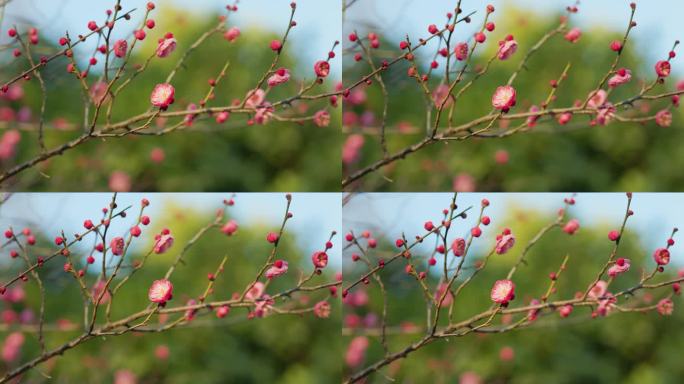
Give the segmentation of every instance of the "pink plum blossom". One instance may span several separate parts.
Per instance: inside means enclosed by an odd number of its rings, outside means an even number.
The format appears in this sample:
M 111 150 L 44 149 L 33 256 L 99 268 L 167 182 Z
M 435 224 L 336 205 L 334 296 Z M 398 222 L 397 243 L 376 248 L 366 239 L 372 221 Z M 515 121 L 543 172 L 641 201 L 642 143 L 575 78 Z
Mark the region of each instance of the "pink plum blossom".
M 265 272 L 265 276 L 269 279 L 280 276 L 284 274 L 288 271 L 288 262 L 283 260 L 276 260 L 270 268 Z
M 260 282 L 256 282 L 246 293 L 245 298 L 250 301 L 255 301 L 261 297 L 265 291 L 265 287 L 264 283 Z
M 621 69 L 614 75 L 608 80 L 608 86 L 612 88 L 616 87 L 623 84 L 627 83 L 631 80 L 632 76 L 631 71 L 628 69 L 623 69 L 625 68 Z
M 328 256 L 326 252 L 320 251 L 318 251 L 313 253 L 312 257 L 312 261 L 315 267 L 315 268 L 322 269 L 326 267 L 328 263 Z
M 596 311 L 597 315 L 601 316 L 605 316 L 609 314 L 615 307 L 616 302 L 617 304 L 617 300 L 612 293 L 607 292 L 603 295 L 604 297 L 603 299 L 599 300 L 599 304 Z
M 616 109 L 612 103 L 606 102 L 599 108 L 598 113 L 596 118 L 596 122 L 600 125 L 604 126 L 608 124 L 613 119 L 615 115 Z
M 353 134 L 348 136 L 343 146 L 342 153 L 342 160 L 344 164 L 349 165 L 359 160 L 360 155 L 360 151 L 364 145 L 365 141 L 364 137 L 360 134 Z
M 231 27 L 231 28 L 227 30 L 224 34 L 224 38 L 230 42 L 233 42 L 240 36 L 241 32 L 239 28 L 237 27 Z
M 509 58 L 517 51 L 518 45 L 517 41 L 513 39 L 507 39 L 507 40 L 500 42 L 498 51 L 497 56 L 501 61 L 506 60 Z
M 511 234 L 506 234 L 508 235 L 504 235 L 499 239 L 498 239 L 496 244 L 495 251 L 498 254 L 505 254 L 508 250 L 514 246 L 515 242 L 515 236 Z
M 10 129 L 3 133 L 2 137 L 0 139 L 0 160 L 7 160 L 14 157 L 16 151 L 16 147 L 21 140 L 21 136 L 18 130 L 14 129 Z
M 24 344 L 25 338 L 23 334 L 19 332 L 11 332 L 7 337 L 4 342 L 2 349 L 2 358 L 6 363 L 10 363 L 18 359 L 22 345 Z
M 328 301 L 321 301 L 317 303 L 316 303 L 314 307 L 314 313 L 317 317 L 322 318 L 328 318 L 330 315 L 331 311 L 331 307 Z
M 535 308 L 533 309 L 528 310 L 527 317 L 527 321 L 532 322 L 536 320 L 541 309 Z M 535 306 L 541 304 L 541 302 L 540 301 L 536 299 L 532 299 L 530 302 L 530 306 Z
M 611 277 L 615 277 L 622 273 L 626 272 L 630 269 L 631 263 L 629 259 L 628 259 L 621 258 L 616 261 L 616 263 L 611 266 L 608 270 L 608 275 Z
M 608 285 L 606 281 L 600 280 L 590 289 L 588 296 L 590 298 L 597 300 L 601 298 L 606 294 Z
M 671 125 L 672 121 L 672 113 L 668 110 L 666 109 L 658 111 L 655 116 L 655 120 L 657 124 L 658 125 L 662 127 L 668 127 Z
M 563 231 L 568 234 L 572 235 L 577 232 L 578 229 L 579 231 L 580 226 L 579 221 L 576 219 L 572 219 L 567 222 L 563 228 Z
M 157 57 L 164 58 L 170 55 L 176 49 L 177 43 L 176 38 L 170 37 L 172 38 L 165 38 L 160 40 L 158 46 L 156 50 Z
M 447 291 L 448 284 L 444 283 L 443 283 L 438 286 L 438 287 L 434 295 L 435 302 L 439 304 L 439 301 L 442 297 L 444 294 L 444 298 L 440 306 L 442 307 L 446 307 L 450 306 L 453 301 L 453 295 L 451 291 L 448 291 L 445 296 L 446 289 Z
M 154 107 L 155 106 L 164 109 L 168 108 L 174 101 L 175 91 L 174 87 L 170 84 L 166 83 L 156 85 L 150 97 L 150 101 Z
M 170 234 L 163 234 L 157 236 L 155 244 L 153 249 L 156 254 L 163 254 L 173 245 L 174 241 L 174 237 Z
M 673 312 L 674 308 L 674 304 L 672 300 L 668 298 L 663 298 L 665 299 L 660 300 L 657 305 L 657 309 L 658 313 L 664 316 L 670 316 Z
M 452 242 L 451 249 L 454 255 L 458 257 L 463 256 L 465 252 L 465 248 L 466 244 L 465 239 L 461 238 L 457 238 Z
M 460 192 L 471 192 L 475 191 L 476 187 L 476 182 L 472 175 L 466 172 L 462 172 L 455 176 L 452 182 L 452 187 L 453 191 Z
M 275 303 L 271 296 L 267 294 L 263 294 L 256 302 L 254 311 L 251 315 L 261 318 L 266 316 L 270 311 Z
M 581 30 L 579 28 L 575 27 L 576 28 L 573 28 L 565 34 L 564 39 L 572 43 L 576 43 L 581 36 L 582 34 Z
M 131 182 L 130 178 L 128 174 L 122 171 L 114 171 L 110 176 L 108 184 L 111 191 L 116 192 L 126 192 L 130 191 L 131 187 Z
M 516 90 L 511 86 L 508 85 L 504 86 L 497 87 L 497 88 L 492 97 L 492 103 L 493 107 L 502 111 L 503 112 L 507 112 L 511 107 L 515 106 L 516 102 Z
M 345 362 L 349 367 L 353 368 L 357 367 L 362 364 L 365 358 L 365 353 L 369 345 L 368 339 L 364 336 L 356 336 L 350 343 L 347 349 L 345 356 Z
M 319 127 L 327 127 L 330 123 L 331 118 L 329 112 L 325 110 L 320 110 L 314 114 L 313 119 L 314 123 Z
M 263 102 L 260 106 L 256 108 L 256 112 L 254 117 L 254 121 L 258 124 L 263 125 L 267 124 L 270 120 L 273 114 L 274 110 L 271 103 L 267 102 Z
M 433 92 L 432 99 L 436 108 L 449 108 L 453 103 L 453 96 L 449 93 L 450 89 L 449 85 L 444 84 L 440 84 Z
M 261 89 L 256 89 L 249 92 L 245 105 L 248 109 L 249 108 L 255 109 L 263 103 L 265 99 L 265 91 Z
M 290 73 L 288 69 L 284 68 L 279 68 L 281 69 L 276 70 L 274 74 L 268 78 L 267 82 L 270 87 L 274 87 L 281 84 L 286 83 L 290 78 Z
M 230 236 L 234 234 L 238 229 L 238 225 L 236 221 L 234 220 L 229 220 L 221 229 L 221 231 L 228 236 Z
M 574 307 L 570 304 L 567 304 L 562 306 L 558 309 L 560 316 L 563 318 L 567 318 L 573 311 Z
M 316 74 L 319 78 L 324 78 L 328 76 L 330 72 L 330 64 L 326 61 L 317 61 L 314 66 L 314 70 Z
M 670 252 L 668 249 L 664 248 L 659 248 L 655 250 L 653 254 L 653 258 L 657 264 L 662 266 L 665 265 L 669 264 L 670 260 Z
M 514 299 L 515 284 L 510 280 L 497 280 L 491 290 L 490 296 L 491 300 L 498 304 L 507 305 L 510 301 Z
M 125 243 L 123 238 L 121 237 L 116 237 L 111 240 L 110 244 L 110 248 L 113 255 L 120 256 L 123 254 Z
M 118 40 L 114 43 L 113 50 L 113 51 L 116 57 L 121 58 L 125 57 L 127 52 L 128 46 L 128 44 L 126 40 Z
M 657 75 L 662 78 L 668 77 L 670 75 L 671 71 L 671 65 L 668 61 L 662 60 L 664 61 L 658 61 L 655 66 L 655 70 Z
M 169 280 L 165 279 L 161 279 L 153 282 L 149 289 L 148 293 L 148 297 L 151 302 L 163 305 L 172 298 L 173 285 Z
M 467 58 L 469 53 L 468 48 L 468 44 L 465 42 L 460 42 L 455 46 L 454 53 L 455 57 L 458 61 L 462 61 L 466 59 Z
M 541 116 L 535 113 L 537 113 L 541 111 L 541 110 L 538 106 L 534 105 L 532 105 L 529 110 L 529 113 L 533 113 L 532 115 L 528 116 L 526 122 L 528 127 L 532 128 L 533 127 L 534 127 Z
M 607 92 L 602 89 L 591 93 L 588 104 L 587 105 L 588 107 L 593 109 L 597 109 L 604 105 L 607 99 Z

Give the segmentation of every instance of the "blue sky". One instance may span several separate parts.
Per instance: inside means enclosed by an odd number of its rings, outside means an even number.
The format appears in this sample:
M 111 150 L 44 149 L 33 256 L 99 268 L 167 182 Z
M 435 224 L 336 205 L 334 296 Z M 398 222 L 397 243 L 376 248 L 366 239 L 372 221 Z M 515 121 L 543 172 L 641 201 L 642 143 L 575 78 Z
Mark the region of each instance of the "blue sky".
M 115 0 L 13 0 L 6 8 L 6 19 L 3 23 L 3 31 L 11 24 L 29 22 L 39 28 L 55 41 L 68 30 L 74 35 L 87 32 L 86 24 L 90 20 L 103 21 L 105 10 L 113 6 Z M 307 60 L 312 61 L 324 58 L 335 40 L 340 40 L 341 20 L 341 10 L 339 0 L 297 0 L 298 7 L 295 19 L 299 25 L 291 33 L 292 49 Z M 254 28 L 283 33 L 287 25 L 290 11 L 290 0 L 243 0 L 238 4 L 239 10 L 235 17 L 231 17 L 230 24 L 239 26 L 245 33 Z M 234 1 L 222 0 L 156 0 L 158 9 L 169 5 L 195 15 L 225 13 L 224 7 Z M 125 24 L 131 28 L 120 29 L 120 33 L 128 33 L 138 24 L 148 0 L 126 0 L 122 2 L 124 10 L 138 8 L 132 22 Z M 333 74 L 339 76 L 339 63 L 332 66 Z M 88 46 L 88 52 L 92 51 L 94 46 Z
M 83 230 L 82 222 L 88 218 L 95 221 L 101 217 L 100 209 L 110 203 L 112 194 L 106 193 L 71 193 L 67 194 L 53 193 L 19 194 L 12 195 L 7 202 L 0 206 L 0 227 L 3 231 L 11 224 L 15 230 L 20 230 L 26 226 L 37 227 L 52 237 L 58 235 L 62 229 L 70 236 Z M 341 194 L 294 193 L 291 207 L 294 217 L 288 224 L 287 230 L 297 235 L 297 239 L 307 255 L 321 248 L 333 230 L 340 231 L 341 215 Z M 220 193 L 177 193 L 153 194 L 126 193 L 118 195 L 117 201 L 120 207 L 134 205 L 133 212 L 138 212 L 140 199 L 147 197 L 151 203 L 148 214 L 153 220 L 161 215 L 161 211 L 170 205 L 181 206 L 186 210 L 205 212 L 207 220 L 211 220 L 216 209 L 221 208 L 223 199 L 231 195 Z M 251 193 L 237 195 L 235 199 L 236 203 L 229 211 L 230 215 L 242 225 L 263 224 L 278 229 L 283 217 L 286 202 L 284 193 Z M 342 237 L 338 234 L 333 242 L 335 247 L 329 252 L 332 267 L 339 268 L 341 259 L 341 247 Z M 116 220 L 112 225 L 112 233 L 124 233 L 130 227 L 134 214 L 123 220 Z M 173 224 L 168 226 L 173 232 Z
M 404 36 L 407 32 L 416 41 L 418 36 L 425 37 L 427 33 L 427 25 L 434 23 L 438 25 L 445 23 L 445 13 L 455 8 L 456 0 L 360 0 L 348 11 L 346 23 L 360 22 L 365 23 L 369 21 L 383 32 L 396 36 Z M 636 1 L 637 5 L 636 21 L 638 25 L 634 32 L 634 38 L 638 48 L 646 53 L 651 61 L 664 58 L 676 39 L 684 41 L 684 30 L 681 19 L 684 14 L 684 1 L 665 0 L 661 1 Z M 572 24 L 586 28 L 595 26 L 621 31 L 625 30 L 630 15 L 629 0 L 584 0 L 579 4 L 580 12 L 573 16 Z M 462 0 L 461 6 L 465 12 L 478 11 L 474 17 L 477 21 L 470 28 L 479 27 L 483 9 L 488 4 L 493 4 L 499 11 L 509 6 L 523 7 L 542 17 L 557 14 L 567 6 L 573 4 L 575 0 Z M 684 71 L 681 65 L 674 64 L 673 71 L 681 75 Z M 495 22 L 505 16 L 500 12 L 494 15 Z M 680 50 L 680 58 L 684 53 Z
M 430 193 L 404 194 L 386 193 L 384 194 L 364 194 L 356 196 L 344 208 L 344 230 L 353 229 L 357 232 L 364 229 L 376 230 L 392 238 L 398 237 L 403 230 L 409 239 L 418 234 L 424 233 L 423 223 L 429 219 L 436 223 L 441 222 L 441 211 L 449 206 L 452 197 L 452 193 Z M 653 249 L 663 245 L 673 227 L 684 228 L 684 194 L 656 193 L 635 193 L 632 204 L 635 215 L 628 221 L 628 228 L 640 232 L 645 249 Z M 563 205 L 563 198 L 570 194 L 528 193 L 474 193 L 472 194 L 459 194 L 457 203 L 461 209 L 473 205 L 471 212 L 478 212 L 481 200 L 484 196 L 492 203 L 486 212 L 495 224 L 498 218 L 506 216 L 508 210 L 513 207 L 553 214 Z M 577 204 L 571 208 L 570 217 L 578 218 L 582 225 L 599 225 L 614 229 L 619 228 L 624 214 L 627 200 L 624 193 L 581 193 L 576 198 Z M 684 266 L 684 251 L 681 245 L 676 245 L 672 250 L 674 262 Z M 472 215 L 468 219 L 468 226 L 459 221 L 456 233 L 462 233 L 469 230 L 474 219 Z M 680 244 L 684 241 L 680 234 L 676 237 Z

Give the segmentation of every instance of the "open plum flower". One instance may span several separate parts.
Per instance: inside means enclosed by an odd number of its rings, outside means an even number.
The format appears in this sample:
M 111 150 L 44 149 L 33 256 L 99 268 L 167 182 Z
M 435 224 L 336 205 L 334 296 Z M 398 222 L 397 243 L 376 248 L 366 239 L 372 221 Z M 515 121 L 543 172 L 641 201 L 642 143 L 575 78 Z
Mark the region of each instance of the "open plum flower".
M 151 104 L 156 107 L 163 109 L 167 109 L 170 105 L 174 103 L 175 99 L 175 88 L 171 84 L 166 83 L 162 84 L 158 84 L 154 89 L 151 94 L 150 99 Z
M 280 260 L 276 260 L 270 268 L 265 272 L 265 276 L 269 279 L 272 279 L 276 277 L 280 276 L 284 274 L 288 271 L 288 265 L 287 261 Z
M 173 291 L 173 286 L 171 282 L 167 279 L 163 279 L 154 281 L 150 287 L 148 294 L 148 297 L 151 302 L 156 303 L 160 305 L 165 305 L 167 301 L 171 300 Z
M 158 254 L 162 254 L 166 252 L 172 246 L 174 242 L 174 238 L 168 229 L 164 229 L 161 234 L 155 236 L 155 243 L 153 249 L 154 253 Z
M 515 284 L 510 280 L 497 280 L 492 288 L 490 296 L 491 300 L 497 304 L 506 305 L 515 298 Z
M 165 37 L 160 39 L 156 52 L 157 57 L 162 58 L 168 57 L 170 55 L 174 52 L 177 46 L 177 40 L 173 36 L 173 34 L 167 34 Z

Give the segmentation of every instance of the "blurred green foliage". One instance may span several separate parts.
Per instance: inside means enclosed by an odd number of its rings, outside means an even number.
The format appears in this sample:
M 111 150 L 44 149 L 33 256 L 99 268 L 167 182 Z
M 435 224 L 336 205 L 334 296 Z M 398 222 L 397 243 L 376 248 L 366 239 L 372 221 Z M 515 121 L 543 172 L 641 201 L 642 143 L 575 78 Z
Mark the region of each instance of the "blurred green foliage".
M 437 191 L 452 190 L 454 177 L 462 173 L 472 175 L 478 191 L 653 191 L 678 190 L 684 187 L 684 175 L 679 171 L 684 165 L 684 153 L 678 149 L 684 138 L 681 121 L 684 116 L 680 109 L 674 111 L 673 125 L 668 128 L 659 127 L 655 123 L 639 124 L 612 123 L 607 126 L 590 127 L 588 116 L 575 116 L 569 125 L 561 126 L 554 120 L 542 120 L 534 130 L 502 139 L 470 139 L 466 141 L 432 145 L 362 179 L 359 188 L 365 191 Z M 575 45 L 565 41 L 562 34 L 553 38 L 534 54 L 515 82 L 518 104 L 512 112 L 526 112 L 532 103 L 538 105 L 545 100 L 550 91 L 549 80 L 558 79 L 567 63 L 572 64 L 568 77 L 557 91 L 557 100 L 553 105 L 559 107 L 571 106 L 575 100 L 585 98 L 610 68 L 615 55 L 608 47 L 610 41 L 622 37 L 623 31 L 606 30 L 599 26 L 582 29 L 583 35 Z M 477 50 L 472 68 L 481 67 L 495 52 L 497 41 L 512 33 L 519 44 L 518 52 L 506 61 L 495 60 L 485 76 L 481 77 L 457 103 L 454 116 L 455 126 L 491 112 L 491 97 L 496 87 L 505 84 L 528 50 L 548 31 L 557 26 L 558 17 L 541 17 L 532 10 L 510 7 L 495 15 L 496 30 L 489 34 L 484 47 Z M 391 154 L 425 138 L 425 99 L 415 80 L 407 77 L 408 63 L 399 63 L 385 72 L 383 77 L 389 91 L 388 142 Z M 654 62 L 641 57 L 634 41 L 630 41 L 624 51 L 620 67 L 631 68 L 634 77 L 631 82 L 616 89 L 610 96 L 610 101 L 621 101 L 638 93 L 643 81 L 650 83 L 655 79 Z M 375 114 L 375 127 L 381 119 L 383 98 L 379 87 L 375 84 L 366 88 L 368 99 L 362 106 L 345 106 L 345 112 L 352 111 L 360 115 L 369 110 Z M 376 134 L 367 134 L 360 160 L 344 173 L 348 174 L 381 158 L 379 139 Z M 354 62 L 350 54 L 345 59 L 345 83 L 350 83 L 367 73 L 367 64 Z M 398 57 L 398 36 L 385 36 L 380 48 L 387 56 Z M 671 104 L 669 98 L 649 103 L 649 116 Z M 434 71 L 429 88 L 433 91 L 443 76 L 444 62 L 441 58 L 440 68 Z M 659 93 L 673 90 L 676 79 L 668 78 L 665 86 L 657 86 L 651 93 Z M 509 161 L 504 165 L 496 164 L 495 153 L 500 150 L 508 151 Z M 407 123 L 415 128 L 413 134 L 398 134 L 396 128 L 399 123 Z M 429 63 L 424 51 L 416 61 L 424 66 L 422 74 Z M 453 44 L 465 39 L 457 26 Z M 432 42 L 427 48 L 431 59 L 436 45 Z M 362 132 L 358 126 L 350 126 L 351 132 Z M 641 30 L 637 26 L 632 35 L 638 36 Z M 647 103 L 637 103 L 636 108 L 642 108 Z M 355 26 L 347 25 L 348 33 Z M 466 74 L 465 82 L 472 77 Z
M 93 339 L 32 370 L 23 380 L 27 382 L 84 383 L 112 382 L 116 371 L 131 370 L 141 383 L 185 383 L 190 382 L 213 383 L 334 383 L 340 375 L 339 357 L 341 352 L 339 300 L 331 299 L 332 312 L 328 319 L 318 319 L 313 314 L 297 315 L 276 315 L 262 319 L 246 320 L 248 310 L 234 308 L 224 320 L 201 312 L 189 327 L 180 327 L 161 333 L 131 334 Z M 227 300 L 235 292 L 239 292 L 253 280 L 258 270 L 271 251 L 271 245 L 264 241 L 264 233 L 275 229 L 255 225 L 241 227 L 235 236 L 227 237 L 218 230 L 211 231 L 192 247 L 172 277 L 174 297 L 169 306 L 184 305 L 188 299 L 200 296 L 207 287 L 207 274 L 215 271 L 224 255 L 228 256 L 225 272 L 217 278 L 210 300 Z M 117 294 L 112 309 L 112 319 L 117 320 L 147 307 L 147 292 L 152 281 L 163 277 L 173 260 L 190 238 L 213 217 L 209 212 L 189 212 L 180 207 L 169 206 L 164 217 L 160 217 L 152 227 L 145 229 L 136 249 L 132 247 L 131 260 L 139 260 L 152 245 L 152 235 L 171 222 L 175 245 L 164 254 L 151 256 L 147 263 Z M 66 319 L 75 324 L 83 324 L 82 296 L 72 277 L 64 273 L 59 258 L 40 269 L 47 293 L 46 323 L 54 325 L 59 319 Z M 279 244 L 279 256 L 291 263 L 289 272 L 273 281 L 266 292 L 277 293 L 296 285 L 300 270 L 310 271 L 310 258 L 299 249 L 295 236 L 286 233 Z M 35 334 L 25 333 L 26 339 L 18 362 L 10 366 L 2 362 L 2 372 L 35 356 L 40 352 Z M 54 348 L 82 334 L 81 328 L 72 332 L 47 332 L 47 348 Z M 30 282 L 25 285 L 28 306 L 37 314 L 40 298 L 35 284 Z M 326 298 L 329 291 L 292 295 L 293 304 L 300 308 L 299 300 L 307 296 L 311 305 Z M 1 281 L 5 281 L 24 266 L 22 259 L 15 259 L 10 266 L 3 268 Z M 155 358 L 155 349 L 161 345 L 167 345 L 170 353 L 167 361 Z M 334 280 L 332 271 L 327 271 L 321 276 L 314 278 L 310 284 L 320 284 Z M 52 248 L 48 241 L 40 238 L 37 247 Z M 2 332 L 1 339 L 5 338 L 9 332 Z
M 311 124 L 281 123 L 273 121 L 264 126 L 247 126 L 248 116 L 235 114 L 221 126 L 211 119 L 196 120 L 194 129 L 159 137 L 154 136 L 128 137 L 122 139 L 94 140 L 21 174 L 15 188 L 38 191 L 107 191 L 110 174 L 117 170 L 126 172 L 131 178 L 131 191 L 279 191 L 283 190 L 324 191 L 338 188 L 340 177 L 340 144 L 339 111 L 329 107 L 328 99 L 293 104 L 294 116 L 310 115 L 318 110 L 327 108 L 332 116 L 330 127 L 321 128 Z M 211 37 L 191 55 L 172 82 L 176 90 L 176 102 L 170 110 L 178 110 L 203 99 L 209 89 L 208 80 L 217 76 L 226 61 L 231 62 L 226 77 L 216 89 L 216 98 L 208 106 L 224 106 L 244 97 L 270 67 L 273 57 L 268 42 L 281 37 L 251 26 L 232 45 L 219 33 Z M 186 50 L 203 33 L 216 25 L 215 16 L 199 18 L 165 4 L 156 13 L 157 26 L 136 49 L 131 64 L 141 64 L 156 50 L 157 38 L 168 31 L 173 32 L 178 41 L 178 49 L 166 59 L 152 59 L 148 69 L 139 76 L 118 96 L 113 113 L 113 122 L 120 121 L 146 111 L 150 105 L 149 96 L 155 85 L 162 82 Z M 83 123 L 83 97 L 80 84 L 66 73 L 67 58 L 59 58 L 42 71 L 48 87 L 47 122 L 63 119 L 80 128 Z M 286 46 L 280 65 L 292 70 L 292 80 L 269 93 L 268 100 L 275 101 L 294 95 L 299 89 L 299 80 L 313 81 L 312 63 L 293 56 Z M 15 163 L 25 161 L 38 155 L 37 134 L 24 132 Z M 29 104 L 37 120 L 41 97 L 37 81 L 25 83 L 26 99 L 12 106 L 18 110 L 21 104 Z M 53 127 L 47 129 L 46 142 L 49 149 L 78 136 L 83 128 L 70 132 L 59 132 Z M 26 67 L 24 59 L 0 69 L 1 78 L 8 78 Z M 167 158 L 159 165 L 149 160 L 152 148 L 162 148 Z M 314 88 L 313 93 L 322 93 L 333 88 L 335 80 L 329 79 L 322 85 Z M 91 73 L 88 83 L 93 84 L 99 74 Z M 79 58 L 86 62 L 88 53 L 81 53 Z M 2 169 L 9 169 L 12 164 L 2 164 Z M 297 112 L 301 108 L 308 108 L 306 113 Z M 168 120 L 167 125 L 175 124 L 176 120 Z
M 675 308 L 672 316 L 664 317 L 656 313 L 618 313 L 605 318 L 592 319 L 590 308 L 575 308 L 569 318 L 561 320 L 557 313 L 541 316 L 534 325 L 504 334 L 471 334 L 464 337 L 437 341 L 382 370 L 400 383 L 457 383 L 464 372 L 474 372 L 486 383 L 673 383 L 679 383 L 684 374 L 679 351 L 684 340 L 681 324 L 684 319 L 680 298 L 674 296 Z M 569 254 L 569 264 L 557 282 L 557 292 L 550 299 L 570 299 L 578 291 L 582 291 L 593 281 L 610 254 L 613 244 L 605 237 L 610 228 L 600 225 L 584 226 L 572 237 L 555 228 L 533 247 L 513 279 L 516 285 L 516 297 L 509 308 L 527 305 L 531 299 L 542 297 L 549 285 L 549 273 L 557 271 L 565 256 Z M 463 320 L 490 308 L 490 290 L 496 280 L 504 278 L 526 245 L 541 228 L 555 219 L 555 214 L 525 211 L 511 207 L 507 217 L 485 229 L 483 237 L 474 241 L 487 249 L 476 252 L 466 265 L 465 277 L 471 274 L 474 260 L 480 260 L 493 244 L 493 236 L 506 226 L 516 235 L 516 245 L 505 255 L 493 255 L 488 265 L 456 298 L 454 322 Z M 388 294 L 388 327 L 396 326 L 409 321 L 424 330 L 426 315 L 424 297 L 415 280 L 404 273 L 404 262 L 390 264 L 381 272 Z M 638 284 L 642 271 L 651 272 L 655 265 L 651 257 L 652 249 L 644 249 L 639 234 L 627 229 L 617 256 L 632 259 L 632 268 L 612 283 L 609 291 L 616 292 Z M 356 310 L 345 305 L 343 314 L 356 313 L 364 317 L 367 313 L 381 314 L 382 306 L 380 291 L 372 280 L 367 288 L 371 305 Z M 397 351 L 422 338 L 424 333 L 388 336 L 390 351 Z M 363 367 L 382 358 L 383 354 L 379 339 L 372 336 Z M 345 255 L 345 281 L 351 281 L 367 270 Z M 378 252 L 390 254 L 397 248 L 388 240 L 379 241 Z M 652 290 L 652 305 L 671 291 L 671 287 Z M 671 264 L 665 274 L 659 274 L 653 282 L 670 280 L 676 275 Z M 499 355 L 503 347 L 512 347 L 515 358 L 504 362 Z M 424 270 L 426 253 L 413 252 L 413 260 Z M 452 223 L 452 234 L 462 232 L 467 226 L 458 219 Z M 640 300 L 645 296 L 643 291 L 631 299 L 620 298 L 620 305 L 627 306 L 634 304 L 629 300 Z M 368 383 L 383 383 L 387 380 L 380 373 L 370 377 Z M 438 275 L 431 275 L 428 281 L 433 290 L 438 281 Z M 503 324 L 500 316 L 493 321 L 494 327 Z M 345 347 L 349 343 L 351 336 L 345 336 Z M 438 257 L 437 266 L 442 265 L 442 258 Z M 511 321 L 518 321 L 520 314 Z

